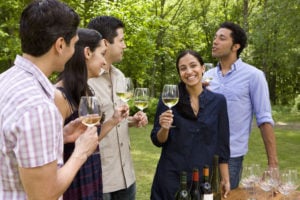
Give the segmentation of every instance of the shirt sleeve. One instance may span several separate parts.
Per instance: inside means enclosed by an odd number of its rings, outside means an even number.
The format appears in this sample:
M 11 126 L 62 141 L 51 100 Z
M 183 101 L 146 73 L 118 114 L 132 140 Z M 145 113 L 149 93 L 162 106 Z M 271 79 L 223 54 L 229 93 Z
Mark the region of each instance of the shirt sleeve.
M 225 97 L 223 95 L 219 95 L 221 96 L 220 100 L 221 99 L 219 106 L 220 106 L 220 110 L 218 122 L 218 147 L 219 162 L 222 163 L 228 163 L 228 161 L 230 157 L 230 140 L 229 123 L 227 109 L 227 105 Z
M 272 114 L 270 101 L 268 85 L 264 74 L 262 71 L 258 71 L 254 74 L 253 75 L 253 79 L 250 83 L 250 96 L 252 103 L 253 107 L 253 111 L 256 117 L 257 125 L 258 126 L 259 126 L 263 123 L 267 122 L 272 124 L 274 126 L 274 122 L 272 118 Z
M 63 147 L 62 123 L 62 119 L 59 115 L 58 111 L 54 105 L 42 104 L 29 109 L 21 116 L 16 125 L 14 131 L 16 135 L 16 140 L 17 142 L 14 150 L 18 164 L 22 167 L 28 168 L 40 166 L 44 165 L 53 161 L 59 159 L 58 156 Z
M 156 146 L 160 147 L 164 145 L 163 144 L 159 142 L 157 138 L 157 134 L 161 127 L 159 123 L 159 117 L 161 114 L 162 113 L 166 111 L 167 109 L 166 105 L 165 107 L 164 105 L 161 98 L 159 98 L 159 101 L 157 106 L 156 113 L 155 115 L 153 128 L 151 132 L 151 137 L 150 135 L 153 144 Z

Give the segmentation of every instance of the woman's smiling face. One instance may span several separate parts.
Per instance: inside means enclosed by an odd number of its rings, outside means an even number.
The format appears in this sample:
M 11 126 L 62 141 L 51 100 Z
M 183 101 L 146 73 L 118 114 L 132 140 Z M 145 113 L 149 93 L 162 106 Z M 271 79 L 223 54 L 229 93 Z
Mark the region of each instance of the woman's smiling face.
M 180 77 L 183 82 L 188 86 L 193 86 L 198 84 L 201 83 L 202 77 L 205 70 L 205 67 L 201 65 L 197 58 L 192 55 L 188 53 L 181 58 L 180 59 L 178 63 L 178 68 Z

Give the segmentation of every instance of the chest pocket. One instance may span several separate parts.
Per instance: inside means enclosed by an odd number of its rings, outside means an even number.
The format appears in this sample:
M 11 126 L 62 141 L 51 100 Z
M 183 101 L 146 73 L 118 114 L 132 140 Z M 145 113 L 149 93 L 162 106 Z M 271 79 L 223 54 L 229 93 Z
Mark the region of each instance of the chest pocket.
M 228 87 L 223 87 L 222 91 L 221 92 L 226 98 L 227 101 L 238 101 L 245 97 L 249 96 L 248 95 L 246 86 L 244 87 L 236 87 L 232 88 Z

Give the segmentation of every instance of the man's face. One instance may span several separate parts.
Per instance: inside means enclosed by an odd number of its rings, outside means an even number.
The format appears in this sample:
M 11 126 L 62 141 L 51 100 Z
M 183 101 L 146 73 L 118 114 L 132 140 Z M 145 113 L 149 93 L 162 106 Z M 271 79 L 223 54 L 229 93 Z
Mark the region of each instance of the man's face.
M 117 34 L 118 35 L 114 38 L 114 42 L 113 43 L 109 43 L 108 41 L 107 48 L 107 60 L 108 60 L 112 63 L 120 62 L 122 60 L 123 56 L 124 50 L 126 47 L 125 41 L 124 38 L 124 32 L 123 28 L 120 28 L 116 30 Z
M 227 57 L 231 54 L 234 53 L 236 53 L 235 48 L 233 48 L 233 40 L 230 34 L 231 34 L 231 30 L 224 28 L 220 28 L 216 33 L 213 41 L 212 54 L 212 56 L 219 59 Z

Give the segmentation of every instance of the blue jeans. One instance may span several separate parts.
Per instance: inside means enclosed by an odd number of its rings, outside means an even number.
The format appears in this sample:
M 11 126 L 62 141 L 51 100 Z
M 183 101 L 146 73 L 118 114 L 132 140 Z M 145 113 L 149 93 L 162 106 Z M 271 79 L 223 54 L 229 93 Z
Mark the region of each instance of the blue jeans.
M 240 185 L 239 184 L 241 178 L 243 162 L 244 157 L 242 156 L 240 157 L 230 158 L 229 161 L 228 166 L 229 164 L 229 170 L 230 180 L 231 190 L 236 188 Z
M 130 187 L 122 190 L 119 190 L 114 192 L 108 193 L 103 193 L 103 200 L 135 200 L 136 192 L 136 185 L 134 182 Z

